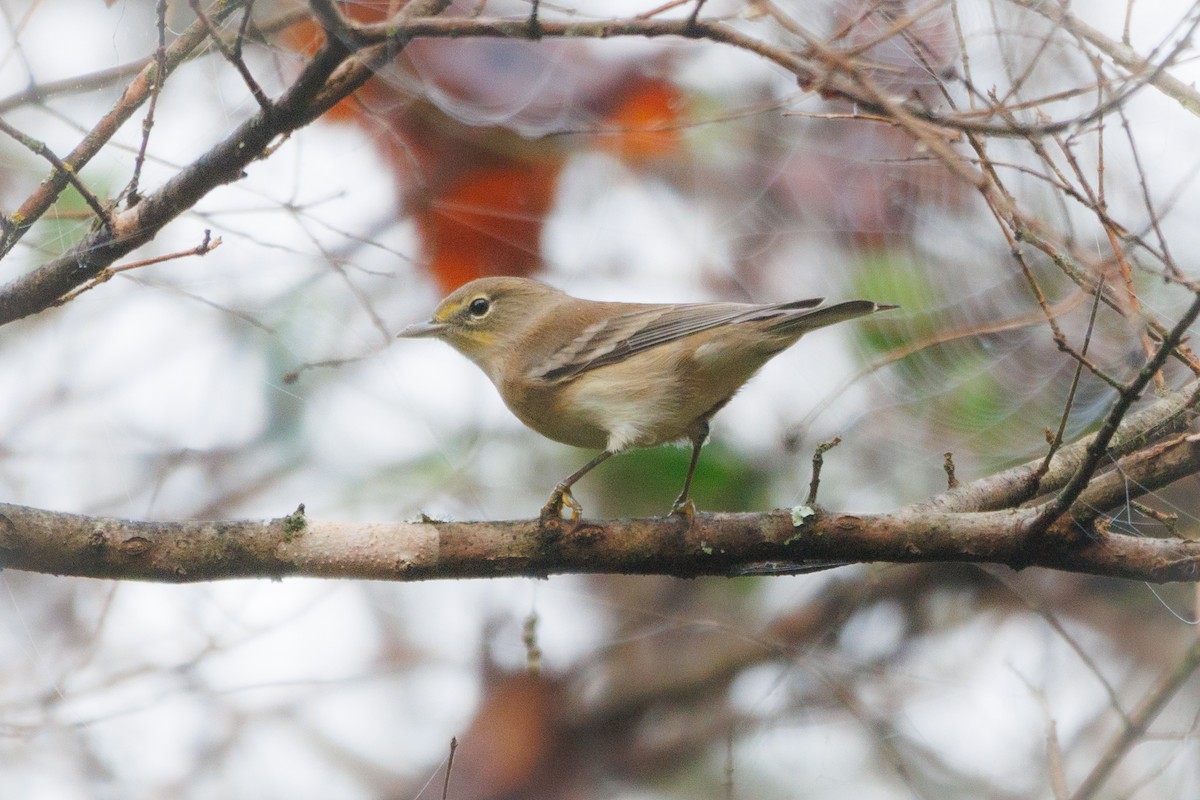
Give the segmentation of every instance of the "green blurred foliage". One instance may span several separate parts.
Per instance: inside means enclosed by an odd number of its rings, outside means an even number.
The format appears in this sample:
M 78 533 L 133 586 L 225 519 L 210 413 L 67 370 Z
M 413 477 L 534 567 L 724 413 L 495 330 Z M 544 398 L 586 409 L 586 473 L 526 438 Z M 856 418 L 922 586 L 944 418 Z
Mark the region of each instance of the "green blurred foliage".
M 690 448 L 665 446 L 642 450 L 637 450 L 612 458 L 583 480 L 591 482 L 589 489 L 599 495 L 605 516 L 658 516 L 667 513 L 682 487 L 690 457 Z M 770 472 L 763 463 L 752 464 L 738 452 L 716 441 L 710 441 L 703 449 L 692 483 L 691 497 L 700 511 L 743 511 L 765 508 L 769 502 Z

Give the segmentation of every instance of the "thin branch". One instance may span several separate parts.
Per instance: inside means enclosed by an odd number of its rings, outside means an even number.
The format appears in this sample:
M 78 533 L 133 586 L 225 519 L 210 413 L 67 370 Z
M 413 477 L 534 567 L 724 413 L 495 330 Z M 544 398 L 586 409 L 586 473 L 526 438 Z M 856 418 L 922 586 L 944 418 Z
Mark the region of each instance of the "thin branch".
M 1024 604 L 1029 610 L 1037 614 L 1070 648 L 1102 687 L 1108 696 L 1111 707 L 1121 716 L 1123 723 L 1128 724 L 1129 718 L 1121 703 L 1116 689 L 1106 677 L 1096 660 L 1079 641 L 1076 637 L 1071 634 L 1048 605 L 1018 582 L 1010 571 L 991 567 L 982 567 L 981 571 L 1002 585 Z
M 1100 428 L 1088 444 L 1084 461 L 1059 494 L 1043 506 L 1029 532 L 1031 537 L 1038 538 L 1074 503 L 1088 486 L 1102 460 L 1106 456 L 1109 443 L 1117 433 L 1122 421 L 1132 405 L 1165 363 L 1170 354 L 1183 338 L 1192 324 L 1200 314 L 1200 295 L 1198 295 L 1167 337 L 1161 342 L 1157 351 L 1119 395 Z
M 158 67 L 153 62 L 145 66 L 134 80 L 125 88 L 116 104 L 91 130 L 74 150 L 62 160 L 69 172 L 57 170 L 39 186 L 12 215 L 14 224 L 0 239 L 0 258 L 6 255 L 31 227 L 47 211 L 70 182 L 69 174 L 76 173 L 96 155 L 149 97 L 157 80 Z M 164 64 L 168 74 L 189 58 L 207 35 L 203 25 L 197 22 L 168 47 Z M 241 5 L 242 0 L 223 0 L 211 15 L 214 20 L 221 20 Z M 3 310 L 6 301 L 0 296 L 0 324 L 10 321 Z M 92 274 L 84 274 L 79 282 L 90 278 Z
M 133 206 L 140 202 L 139 184 L 153 127 L 157 102 L 166 77 L 166 26 L 167 0 L 158 0 L 156 11 L 157 19 L 158 45 L 154 54 L 155 69 L 146 114 L 142 123 L 142 135 L 141 140 L 126 193 L 128 205 Z
M 1046 455 L 1038 472 L 1038 479 L 1047 472 L 1055 453 L 1063 444 L 1066 427 L 1074 402 L 1084 364 L 1094 330 L 1096 316 L 1103 293 L 1104 283 L 1102 279 L 1096 289 L 1087 327 L 1074 374 L 1063 409 L 1058 428 L 1050 442 Z
M 448 791 L 450 779 L 452 773 L 455 754 L 458 746 L 457 737 L 451 737 L 449 748 L 449 753 L 447 761 L 444 782 L 442 790 L 442 800 L 446 800 L 449 796 Z
M 820 475 L 823 464 L 824 454 L 839 445 L 843 440 L 839 437 L 834 437 L 833 439 L 819 443 L 816 447 L 812 459 L 812 474 L 809 487 L 809 492 L 803 505 L 811 507 L 816 503 L 820 482 Z
M 1142 740 L 1149 726 L 1172 698 L 1179 692 L 1183 685 L 1200 667 L 1200 641 L 1193 643 L 1172 669 L 1161 677 L 1132 712 L 1123 728 L 1073 795 L 1070 800 L 1089 800 L 1093 798 L 1131 748 Z
M 358 25 L 343 18 L 330 0 L 313 0 L 312 9 L 327 29 L 326 45 L 310 65 L 323 74 L 324 84 L 314 94 L 311 85 L 291 99 L 305 98 L 303 103 L 282 101 L 286 109 L 268 105 L 205 158 L 221 165 L 214 179 L 202 183 L 186 170 L 173 181 L 175 192 L 162 191 L 161 198 L 174 193 L 175 216 L 217 185 L 233 179 L 225 167 L 242 167 L 267 152 L 270 141 L 310 122 L 362 85 L 378 67 L 415 36 L 528 38 L 533 32 L 528 19 L 443 19 L 426 16 L 440 12 L 445 0 L 409 3 L 398 16 L 376 25 Z M 810 41 L 803 55 L 760 41 L 716 20 L 687 18 L 682 20 L 634 19 L 585 22 L 536 21 L 536 37 L 672 36 L 706 40 L 738 47 L 791 70 L 801 85 L 853 100 L 867 111 L 888 116 L 936 156 L 956 176 L 981 190 L 1002 216 L 1023 219 L 1009 198 L 1001 196 L 991 178 L 968 165 L 945 141 L 945 127 L 1004 136 L 1026 136 L 1060 129 L 1054 124 L 1033 128 L 983 124 L 935 114 L 912 99 L 894 96 L 879 86 L 861 65 L 819 41 Z M 43 309 L 130 250 L 153 237 L 170 217 L 153 212 L 117 220 L 120 230 L 109 237 L 88 236 L 63 257 L 0 291 L 0 324 Z M 115 131 L 111 123 L 123 121 L 150 92 L 149 85 L 157 81 L 157 65 L 145 70 L 114 110 L 64 162 L 75 169 L 92 156 Z M 18 210 L 0 245 L 0 255 L 10 249 L 62 189 L 50 181 Z M 216 7 L 207 25 L 199 21 L 169 49 L 165 65 L 170 70 L 208 34 L 211 27 L 245 2 L 227 0 Z M 229 153 L 230 140 L 249 136 L 247 142 L 239 142 L 240 158 Z M 286 120 L 267 120 L 271 109 L 282 112 Z M 321 63 L 320 58 L 336 51 L 336 64 Z M 178 192 L 188 182 L 196 191 Z
M 193 248 L 116 266 L 105 268 L 89 282 L 66 294 L 56 304 L 61 305 L 71 301 L 81 294 L 98 286 L 120 273 L 168 261 L 194 256 L 204 256 L 222 244 L 222 238 L 212 239 L 210 230 L 206 229 L 201 243 Z
M 1194 381 L 1143 409 L 1128 415 L 1109 442 L 1108 453 L 1112 459 L 1126 456 L 1187 428 L 1200 393 L 1200 382 Z M 912 506 L 910 510 L 934 509 L 944 511 L 986 511 L 1012 507 L 1027 500 L 1030 485 L 1042 464 L 1040 458 L 981 479 Z M 1044 492 L 1059 491 L 1079 469 L 1096 434 L 1092 434 L 1059 450 L 1041 480 L 1040 489 Z
M 839 97 L 865 107 L 869 111 L 894 116 L 898 106 L 910 120 L 961 131 L 1006 138 L 1022 138 L 1067 132 L 1100 118 L 1125 101 L 1146 77 L 1138 76 L 1126 89 L 1098 107 L 1070 119 L 1014 126 L 981 121 L 970 115 L 944 115 L 925 107 L 919 102 L 880 91 L 859 63 L 813 37 L 806 38 L 807 49 L 801 54 L 784 47 L 778 47 L 745 34 L 717 19 L 651 19 L 637 18 L 566 22 L 538 20 L 536 38 L 579 38 L 602 39 L 631 36 L 647 38 L 676 37 L 722 43 L 746 50 L 778 65 L 795 75 L 801 88 L 818 92 L 825 97 Z M 349 39 L 357 44 L 402 42 L 417 38 L 486 38 L 529 39 L 531 31 L 528 19 L 488 18 L 430 18 L 415 16 L 408 19 L 360 25 L 347 22 Z
M 943 468 L 947 476 L 947 490 L 953 490 L 959 487 L 960 483 L 956 476 L 956 468 L 953 459 L 953 452 L 944 452 L 944 459 Z
M 1157 66 L 1143 58 L 1127 43 L 1116 42 L 1072 15 L 1062 4 L 1045 0 L 1009 0 L 1014 4 L 1039 14 L 1059 25 L 1073 35 L 1087 41 L 1131 74 L 1139 77 L 1149 76 L 1147 82 L 1169 97 L 1175 100 L 1184 108 L 1193 114 L 1200 115 L 1200 93 L 1195 88 L 1172 76 L 1163 67 Z
M 179 173 L 136 206 L 117 215 L 110 229 L 91 232 L 63 255 L 0 288 L 0 325 L 36 313 L 55 304 L 63 295 L 96 276 L 117 259 L 152 239 L 164 226 L 218 186 L 240 179 L 246 167 L 265 153 L 274 140 L 306 125 L 360 86 L 372 75 L 370 64 L 350 58 L 352 54 L 342 42 L 330 39 L 309 61 L 297 79 L 268 110 L 263 109 L 240 125 L 233 133 Z M 415 13 L 437 11 L 447 0 L 430 0 L 409 5 Z M 9 244 L 16 240 L 14 231 L 9 231 Z M 383 50 L 377 50 L 374 56 L 382 58 Z M 206 34 L 203 24 L 198 28 Z
M 51 180 L 60 177 L 68 184 L 74 187 L 101 222 L 107 225 L 111 225 L 110 212 L 82 181 L 71 166 L 58 157 L 50 148 L 41 141 L 26 135 L 0 118 L 0 131 L 11 137 L 27 149 L 50 163 L 57 170 L 51 175 Z
M 207 29 L 209 36 L 224 58 L 236 69 L 261 109 L 269 111 L 271 105 L 269 99 L 250 71 L 241 54 L 241 40 L 239 39 L 232 48 L 225 43 L 216 25 L 204 12 L 200 4 L 200 0 L 189 0 L 190 5 L 199 20 Z M 248 8 L 242 22 L 243 27 L 248 17 Z
M 155 54 L 125 64 L 65 79 L 35 83 L 16 93 L 0 98 L 0 114 L 26 105 L 42 103 L 50 98 L 89 93 L 112 86 L 119 81 L 134 77 L 148 66 L 156 63 Z M 311 16 L 301 7 L 278 13 L 254 25 L 258 33 L 279 31 Z M 193 50 L 186 58 L 191 58 L 203 53 Z M 253 4 L 247 0 L 246 5 L 247 9 Z M 244 22 L 249 18 L 248 14 L 243 17 Z

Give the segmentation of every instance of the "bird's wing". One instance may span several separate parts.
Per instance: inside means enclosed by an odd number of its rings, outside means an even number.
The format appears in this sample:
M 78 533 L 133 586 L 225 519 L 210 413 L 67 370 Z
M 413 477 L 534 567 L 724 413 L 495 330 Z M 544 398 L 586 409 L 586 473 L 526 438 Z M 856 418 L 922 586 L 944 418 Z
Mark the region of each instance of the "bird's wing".
M 576 338 L 553 354 L 536 372 L 534 377 L 551 382 L 566 380 L 593 369 L 622 361 L 638 353 L 723 325 L 787 317 L 821 304 L 823 297 L 780 304 L 758 305 L 731 303 L 712 303 L 648 306 L 606 319 L 589 326 Z

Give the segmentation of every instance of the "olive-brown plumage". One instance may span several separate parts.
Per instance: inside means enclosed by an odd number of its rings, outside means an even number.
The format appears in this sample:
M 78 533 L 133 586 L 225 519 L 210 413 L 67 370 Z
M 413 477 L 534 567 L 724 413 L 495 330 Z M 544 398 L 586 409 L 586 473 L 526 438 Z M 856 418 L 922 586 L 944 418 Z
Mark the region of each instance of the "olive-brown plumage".
M 642 304 L 591 301 L 574 298 L 550 286 L 526 278 L 504 277 L 472 280 L 442 300 L 429 321 L 408 326 L 399 337 L 440 337 L 476 363 L 491 379 L 508 407 L 523 423 L 547 437 L 569 445 L 602 450 L 598 456 L 558 484 L 542 513 L 544 518 L 559 515 L 565 503 L 575 519 L 583 511 L 569 490 L 584 473 L 618 451 L 684 440 L 692 442 L 692 460 L 674 511 L 690 513 L 689 486 L 712 417 L 766 362 L 811 330 L 893 307 L 859 299 L 823 307 L 821 298 L 766 305 L 734 303 Z

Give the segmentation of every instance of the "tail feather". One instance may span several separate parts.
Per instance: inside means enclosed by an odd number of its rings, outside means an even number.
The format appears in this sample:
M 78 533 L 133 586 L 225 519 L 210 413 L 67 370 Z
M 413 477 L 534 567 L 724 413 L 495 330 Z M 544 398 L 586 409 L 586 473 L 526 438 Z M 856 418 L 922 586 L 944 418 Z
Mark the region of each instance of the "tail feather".
M 881 311 L 897 308 L 896 305 L 882 304 L 864 300 L 851 300 L 809 310 L 802 310 L 781 316 L 767 329 L 773 333 L 789 335 L 799 335 L 823 327 Z

